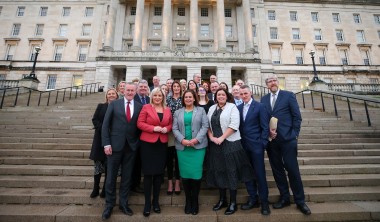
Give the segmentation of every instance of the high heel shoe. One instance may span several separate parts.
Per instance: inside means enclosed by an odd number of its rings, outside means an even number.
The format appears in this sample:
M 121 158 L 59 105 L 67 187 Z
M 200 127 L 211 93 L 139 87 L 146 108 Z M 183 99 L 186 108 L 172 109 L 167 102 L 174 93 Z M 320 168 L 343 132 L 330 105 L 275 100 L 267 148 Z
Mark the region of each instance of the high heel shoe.
M 223 208 L 228 206 L 227 202 L 224 200 L 219 200 L 219 201 L 215 206 L 214 204 L 213 211 L 217 211 Z
M 237 210 L 237 204 L 235 203 L 230 203 L 230 204 L 227 208 L 224 214 L 226 215 L 230 215 L 235 213 Z
M 151 206 L 146 206 L 145 204 L 143 214 L 144 217 L 149 217 L 150 216 Z
M 172 195 L 174 190 L 169 191 L 168 189 L 167 194 L 168 195 Z
M 181 193 L 180 183 L 178 179 L 177 181 L 176 179 L 174 192 L 176 195 L 180 195 Z

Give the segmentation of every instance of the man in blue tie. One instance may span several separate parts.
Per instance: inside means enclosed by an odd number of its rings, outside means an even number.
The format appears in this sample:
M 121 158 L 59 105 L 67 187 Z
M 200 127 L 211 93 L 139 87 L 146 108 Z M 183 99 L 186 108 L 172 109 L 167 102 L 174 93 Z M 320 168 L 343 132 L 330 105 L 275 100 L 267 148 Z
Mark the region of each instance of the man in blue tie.
M 238 106 L 238 109 L 240 113 L 240 125 L 239 129 L 241 134 L 242 144 L 249 158 L 255 174 L 255 179 L 249 182 L 246 182 L 247 191 L 249 195 L 249 199 L 246 204 L 241 205 L 241 210 L 247 210 L 259 207 L 260 205 L 257 196 L 259 197 L 261 204 L 261 213 L 264 215 L 269 215 L 270 211 L 268 199 L 268 187 L 266 179 L 266 175 L 264 161 L 264 153 L 268 142 L 269 124 L 269 113 L 261 103 L 255 101 L 252 97 L 252 93 L 248 85 L 243 85 L 240 87 L 237 85 L 240 89 L 240 96 L 244 103 Z
M 232 94 L 234 98 L 234 102 L 236 106 L 238 106 L 243 103 L 242 99 L 240 97 L 240 86 L 236 85 L 235 84 L 232 88 Z
M 290 187 L 292 191 L 297 208 L 305 215 L 310 215 L 311 211 L 305 202 L 305 196 L 297 159 L 297 146 L 302 120 L 300 110 L 294 93 L 279 89 L 277 76 L 271 74 L 265 81 L 270 93 L 264 96 L 261 101 L 269 112 L 271 116 L 278 119 L 277 128 L 270 129 L 269 134 L 271 141 L 268 145 L 267 152 L 275 181 L 280 192 L 280 199 L 277 203 L 273 204 L 273 209 L 279 209 L 290 206 L 290 195 L 287 177 L 288 176 Z M 287 176 L 285 172 L 285 168 L 287 172 Z

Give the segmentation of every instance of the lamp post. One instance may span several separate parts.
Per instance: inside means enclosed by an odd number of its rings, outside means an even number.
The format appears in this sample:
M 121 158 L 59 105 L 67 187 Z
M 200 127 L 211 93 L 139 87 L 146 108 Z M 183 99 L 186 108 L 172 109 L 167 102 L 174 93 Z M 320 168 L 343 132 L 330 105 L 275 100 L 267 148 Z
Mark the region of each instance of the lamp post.
M 37 61 L 37 59 L 39 52 L 41 49 L 38 45 L 36 48 L 35 46 L 35 50 L 36 52 L 34 58 L 32 70 L 30 74 L 26 78 L 30 79 L 37 80 L 37 78 L 35 74 L 35 69 Z
M 318 82 L 323 82 L 323 81 L 319 79 L 317 73 L 315 63 L 314 57 L 315 53 L 314 49 L 313 51 L 312 49 L 310 53 L 309 53 L 311 56 L 313 67 L 313 71 L 314 75 L 313 79 L 311 83 Z

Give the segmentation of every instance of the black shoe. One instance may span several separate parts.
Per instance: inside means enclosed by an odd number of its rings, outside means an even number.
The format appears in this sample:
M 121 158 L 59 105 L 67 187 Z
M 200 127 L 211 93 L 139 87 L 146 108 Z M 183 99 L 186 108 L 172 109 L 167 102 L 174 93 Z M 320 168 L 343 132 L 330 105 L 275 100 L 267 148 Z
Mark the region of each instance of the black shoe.
M 287 201 L 282 199 L 280 199 L 277 203 L 273 204 L 273 208 L 276 209 L 281 209 L 285 207 L 290 206 L 290 202 L 288 199 Z
M 140 194 L 144 193 L 144 190 L 138 186 L 130 190 L 133 192 L 138 193 L 142 193 Z
M 192 213 L 192 206 L 190 201 L 186 201 L 185 208 L 184 210 L 185 214 L 189 214 Z
M 262 205 L 261 210 L 261 214 L 264 215 L 269 215 L 271 213 L 270 208 L 268 203 L 267 202 L 265 203 L 260 204 Z
M 237 204 L 235 203 L 230 203 L 230 204 L 227 208 L 224 214 L 226 215 L 230 215 L 235 213 L 237 210 Z
M 260 203 L 258 201 L 254 201 L 248 200 L 250 201 L 246 201 L 248 202 L 246 203 L 242 205 L 241 204 L 241 209 L 244 210 L 249 210 L 253 208 L 258 208 L 260 207 Z
M 306 215 L 310 215 L 311 213 L 311 211 L 308 206 L 304 203 L 300 204 L 297 204 L 297 208 L 304 214 Z
M 153 204 L 153 210 L 154 212 L 159 214 L 160 212 L 161 214 L 161 209 L 158 203 L 154 203 L 156 204 Z
M 103 212 L 102 216 L 102 220 L 106 220 L 109 219 L 112 213 L 113 208 L 109 207 L 107 207 Z
M 102 190 L 99 196 L 101 197 L 99 198 L 105 198 L 105 190 L 103 188 Z
M 99 189 L 93 189 L 92 193 L 90 194 L 90 198 L 94 198 L 98 196 L 99 196 Z
M 227 202 L 226 202 L 223 200 L 219 200 L 219 201 L 215 206 L 214 204 L 213 211 L 217 211 L 223 208 L 228 206 Z
M 197 215 L 199 212 L 199 206 L 197 202 L 196 204 L 194 203 L 191 210 L 191 214 L 193 215 Z
M 129 207 L 125 206 L 119 206 L 119 209 L 125 214 L 129 216 L 132 216 L 133 214 L 133 212 Z
M 168 195 L 172 195 L 173 194 L 173 190 L 169 191 L 168 189 L 167 194 Z
M 149 217 L 150 216 L 151 206 L 149 206 L 145 205 L 144 207 L 143 216 L 145 217 Z

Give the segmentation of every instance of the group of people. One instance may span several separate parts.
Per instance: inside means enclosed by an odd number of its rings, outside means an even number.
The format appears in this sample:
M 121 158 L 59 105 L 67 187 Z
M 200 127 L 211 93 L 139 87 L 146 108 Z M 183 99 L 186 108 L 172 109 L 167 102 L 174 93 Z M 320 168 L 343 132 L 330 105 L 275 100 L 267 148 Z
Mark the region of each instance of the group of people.
M 279 89 L 277 77 L 273 75 L 265 80 L 270 93 L 262 98 L 260 102 L 254 100 L 249 86 L 239 79 L 229 93 L 227 84 L 218 83 L 215 75 L 210 76 L 210 85 L 202 84 L 200 74 L 196 74 L 188 83 L 169 79 L 165 85 L 160 85 L 158 76 L 153 77 L 154 85 L 149 90 L 147 80 L 140 80 L 137 84 L 122 82 L 117 89 L 108 89 L 106 93 L 106 103 L 98 105 L 93 118 L 95 133 L 90 159 L 94 160 L 94 187 L 90 197 L 105 196 L 106 204 L 102 217 L 104 221 L 110 217 L 116 202 L 116 179 L 120 170 L 121 174 L 119 197 L 119 208 L 126 215 L 134 214 L 128 203 L 128 196 L 131 189 L 135 189 L 136 179 L 140 180 L 142 171 L 143 177 L 143 192 L 145 196 L 143 215 L 147 218 L 151 212 L 160 213 L 159 195 L 166 167 L 168 178 L 168 195 L 181 193 L 180 178 L 186 198 L 184 210 L 185 214 L 197 215 L 199 211 L 199 203 L 198 199 L 201 186 L 201 179 L 205 178 L 208 186 L 219 188 L 219 200 L 213 207 L 214 212 L 226 208 L 224 215 L 231 215 L 238 210 L 236 199 L 239 183 L 245 183 L 249 198 L 240 208 L 244 210 L 261 207 L 261 213 L 268 216 L 271 212 L 268 200 L 268 189 L 264 161 L 264 152 L 267 151 L 275 181 L 280 192 L 280 199 L 271 206 L 278 209 L 290 206 L 290 196 L 287 175 L 297 208 L 307 216 L 312 213 L 305 203 L 305 197 L 297 159 L 297 143 L 302 119 L 294 93 Z M 105 173 L 105 184 L 99 195 L 99 184 L 102 173 Z M 272 123 L 273 117 L 278 121 L 274 127 Z M 230 200 L 226 199 L 228 189 Z M 204 168 L 208 169 L 204 176 Z

